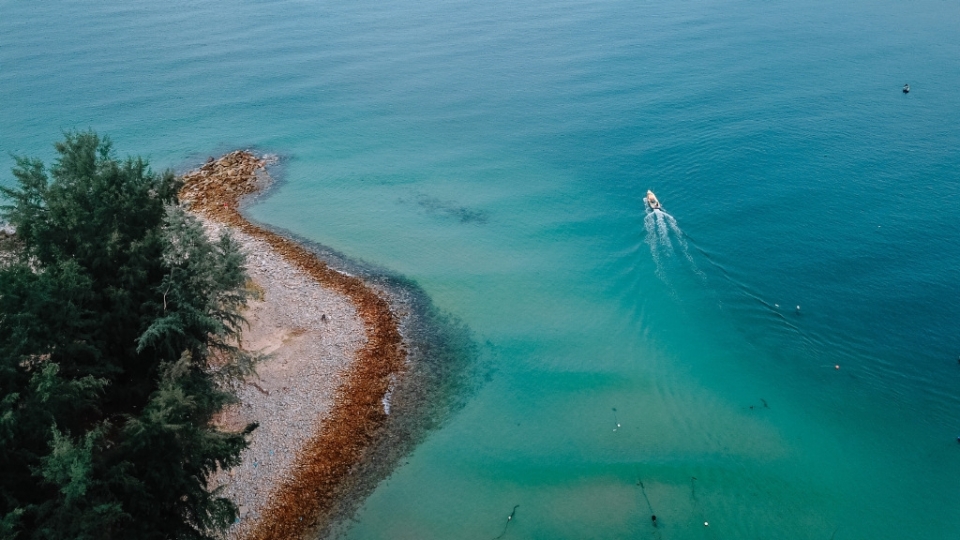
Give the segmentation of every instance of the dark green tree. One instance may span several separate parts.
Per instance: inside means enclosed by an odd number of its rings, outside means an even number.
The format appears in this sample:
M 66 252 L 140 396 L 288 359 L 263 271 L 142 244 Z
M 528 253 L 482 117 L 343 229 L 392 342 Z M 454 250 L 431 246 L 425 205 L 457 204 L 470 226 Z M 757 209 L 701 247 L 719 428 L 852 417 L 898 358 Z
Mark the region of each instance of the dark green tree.
M 7 201 L 0 214 L 17 231 L 0 258 L 0 537 L 28 539 L 99 538 L 211 538 L 237 517 L 234 505 L 207 489 L 212 472 L 236 465 L 252 425 L 240 434 L 219 431 L 210 425 L 211 416 L 232 400 L 222 380 L 250 372 L 253 360 L 237 348 L 247 294 L 244 261 L 237 244 L 227 235 L 210 242 L 198 222 L 177 205 L 178 179 L 170 172 L 155 174 L 141 158 L 116 159 L 109 140 L 90 132 L 68 133 L 56 147 L 58 157 L 49 171 L 38 159 L 16 158 L 15 187 L 0 188 Z

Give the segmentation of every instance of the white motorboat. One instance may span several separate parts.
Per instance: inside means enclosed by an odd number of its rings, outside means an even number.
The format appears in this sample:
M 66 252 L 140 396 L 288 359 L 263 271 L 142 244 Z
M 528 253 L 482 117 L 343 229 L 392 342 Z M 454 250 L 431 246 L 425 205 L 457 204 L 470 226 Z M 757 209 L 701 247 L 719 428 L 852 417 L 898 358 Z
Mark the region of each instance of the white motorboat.
M 661 209 L 661 205 L 655 195 L 652 191 L 648 190 L 646 197 L 646 201 L 652 210 L 657 210 Z

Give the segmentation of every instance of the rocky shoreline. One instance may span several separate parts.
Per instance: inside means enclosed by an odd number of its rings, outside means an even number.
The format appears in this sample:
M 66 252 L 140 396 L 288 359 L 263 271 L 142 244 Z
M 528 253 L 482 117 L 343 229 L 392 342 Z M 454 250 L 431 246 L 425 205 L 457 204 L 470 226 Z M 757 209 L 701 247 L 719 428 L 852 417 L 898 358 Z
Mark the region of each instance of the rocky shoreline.
M 212 231 L 228 226 L 247 254 L 251 276 L 263 293 L 263 299 L 253 301 L 247 314 L 252 326 L 244 336 L 244 347 L 271 354 L 258 370 L 261 375 L 236 388 L 240 403 L 224 412 L 219 421 L 224 426 L 234 428 L 253 420 L 261 423 L 243 457 L 244 463 L 230 474 L 219 474 L 214 483 L 241 506 L 241 519 L 228 533 L 233 539 L 301 538 L 326 526 L 336 504 L 336 495 L 388 419 L 389 403 L 384 399 L 406 368 L 407 355 L 398 317 L 387 300 L 360 278 L 332 269 L 302 245 L 248 221 L 238 212 L 243 199 L 261 192 L 270 180 L 265 171 L 266 161 L 246 151 L 234 151 L 184 175 L 180 198 Z

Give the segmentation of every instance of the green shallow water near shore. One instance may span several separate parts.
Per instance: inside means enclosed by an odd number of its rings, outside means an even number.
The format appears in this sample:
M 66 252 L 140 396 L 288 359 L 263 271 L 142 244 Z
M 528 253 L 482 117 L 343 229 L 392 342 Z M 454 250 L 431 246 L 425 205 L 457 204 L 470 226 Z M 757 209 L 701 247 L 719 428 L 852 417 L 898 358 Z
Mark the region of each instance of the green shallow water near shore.
M 954 538 L 960 531 L 960 445 L 960 303 L 960 230 L 960 104 L 958 11 L 947 2 L 756 3 L 728 0 L 693 6 L 667 2 L 309 3 L 303 2 L 3 3 L 0 21 L 0 170 L 10 170 L 9 152 L 48 158 L 61 129 L 92 127 L 113 136 L 121 153 L 143 153 L 158 167 L 186 167 L 225 150 L 246 146 L 281 155 L 282 184 L 250 210 L 250 216 L 414 280 L 441 309 L 468 324 L 489 373 L 465 405 L 428 436 L 372 494 L 346 526 L 346 538 L 798 538 Z M 669 214 L 650 215 L 641 201 L 647 189 L 654 189 Z

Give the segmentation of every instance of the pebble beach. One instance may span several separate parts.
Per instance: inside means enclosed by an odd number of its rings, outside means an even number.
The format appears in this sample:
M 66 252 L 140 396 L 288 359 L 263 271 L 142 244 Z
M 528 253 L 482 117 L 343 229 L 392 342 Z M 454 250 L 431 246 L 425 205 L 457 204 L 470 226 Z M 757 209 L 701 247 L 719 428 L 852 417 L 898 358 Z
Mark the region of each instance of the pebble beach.
M 260 192 L 270 181 L 265 172 L 266 161 L 248 152 L 232 152 L 185 175 L 181 198 L 215 238 L 226 229 L 243 248 L 255 295 L 244 315 L 249 325 L 242 335 L 242 348 L 263 356 L 256 374 L 234 385 L 239 402 L 225 409 L 215 421 L 225 430 L 239 430 L 253 421 L 258 423 L 239 467 L 217 473 L 211 484 L 238 505 L 241 516 L 227 534 L 230 539 L 299 538 L 319 529 L 336 498 L 339 486 L 362 457 L 389 412 L 388 392 L 404 369 L 405 352 L 397 318 L 386 301 L 358 278 L 330 268 L 297 243 L 248 222 L 237 210 L 243 198 Z

